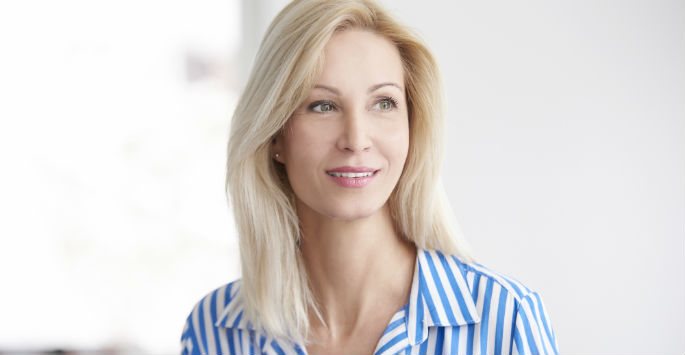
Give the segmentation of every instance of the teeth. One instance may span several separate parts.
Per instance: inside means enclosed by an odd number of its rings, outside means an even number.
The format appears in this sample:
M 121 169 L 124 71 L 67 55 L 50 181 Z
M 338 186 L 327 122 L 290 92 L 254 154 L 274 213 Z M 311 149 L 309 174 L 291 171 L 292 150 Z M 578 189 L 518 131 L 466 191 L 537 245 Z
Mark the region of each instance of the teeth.
M 373 174 L 373 172 L 355 173 L 346 173 L 332 172 L 328 172 L 329 175 L 337 177 L 354 178 L 366 177 L 374 175 Z

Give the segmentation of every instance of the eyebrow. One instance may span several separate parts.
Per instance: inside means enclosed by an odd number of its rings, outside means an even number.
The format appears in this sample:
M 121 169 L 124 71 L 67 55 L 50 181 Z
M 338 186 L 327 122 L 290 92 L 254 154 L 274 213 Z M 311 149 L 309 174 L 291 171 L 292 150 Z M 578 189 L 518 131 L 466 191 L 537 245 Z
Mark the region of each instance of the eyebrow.
M 370 87 L 367 92 L 369 94 L 385 86 L 393 86 L 400 90 L 401 91 L 403 91 L 403 88 L 397 84 L 392 82 L 386 82 L 384 83 L 376 84 Z M 320 84 L 318 84 L 313 87 L 316 88 L 323 89 L 331 92 L 339 96 L 340 96 L 340 91 L 336 88 Z

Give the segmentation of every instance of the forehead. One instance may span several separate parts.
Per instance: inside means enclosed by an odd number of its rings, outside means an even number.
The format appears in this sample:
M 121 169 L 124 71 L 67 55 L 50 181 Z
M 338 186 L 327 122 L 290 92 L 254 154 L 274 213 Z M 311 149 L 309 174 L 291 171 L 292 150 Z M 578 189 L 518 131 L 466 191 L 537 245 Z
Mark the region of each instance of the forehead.
M 324 51 L 324 62 L 318 83 L 351 88 L 363 85 L 365 90 L 369 86 L 380 82 L 393 81 L 403 86 L 404 76 L 401 57 L 397 46 L 385 37 L 369 30 L 352 28 L 335 33 L 326 45 Z

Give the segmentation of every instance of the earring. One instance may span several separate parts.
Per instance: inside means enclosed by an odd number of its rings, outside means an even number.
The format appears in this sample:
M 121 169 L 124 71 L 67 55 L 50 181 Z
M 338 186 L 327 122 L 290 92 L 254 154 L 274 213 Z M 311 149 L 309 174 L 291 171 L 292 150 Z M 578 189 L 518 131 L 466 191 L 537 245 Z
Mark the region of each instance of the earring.
M 274 157 L 276 158 L 274 159 L 278 159 L 279 157 L 279 153 L 276 153 Z

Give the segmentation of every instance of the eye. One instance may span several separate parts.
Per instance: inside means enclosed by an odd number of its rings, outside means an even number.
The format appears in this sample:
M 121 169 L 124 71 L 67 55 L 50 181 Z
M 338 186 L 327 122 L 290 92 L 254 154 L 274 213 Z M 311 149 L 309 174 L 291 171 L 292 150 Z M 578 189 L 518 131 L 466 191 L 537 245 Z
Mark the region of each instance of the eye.
M 333 111 L 335 107 L 333 103 L 329 101 L 318 101 L 313 103 L 309 106 L 309 110 L 316 112 L 322 113 L 329 112 Z
M 391 97 L 384 97 L 380 100 L 379 100 L 375 106 L 379 106 L 378 108 L 382 111 L 389 111 L 393 109 L 397 108 L 398 104 L 397 100 Z

